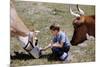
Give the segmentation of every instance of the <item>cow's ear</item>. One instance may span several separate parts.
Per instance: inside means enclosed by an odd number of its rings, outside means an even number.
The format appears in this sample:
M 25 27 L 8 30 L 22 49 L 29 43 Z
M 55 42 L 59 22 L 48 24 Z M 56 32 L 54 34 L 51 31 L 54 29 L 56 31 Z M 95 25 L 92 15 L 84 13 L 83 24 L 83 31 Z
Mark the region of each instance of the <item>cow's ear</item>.
M 39 35 L 37 34 L 41 31 L 37 30 L 35 31 L 35 35 Z

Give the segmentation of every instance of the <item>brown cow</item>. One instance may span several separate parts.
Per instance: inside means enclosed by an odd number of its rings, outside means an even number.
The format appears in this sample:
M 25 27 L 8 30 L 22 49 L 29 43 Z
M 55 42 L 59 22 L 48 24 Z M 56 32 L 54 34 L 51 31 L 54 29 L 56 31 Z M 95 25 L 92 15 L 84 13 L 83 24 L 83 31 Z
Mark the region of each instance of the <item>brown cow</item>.
M 73 35 L 72 40 L 70 41 L 72 45 L 76 45 L 80 43 L 81 43 L 86 40 L 90 37 L 92 36 L 95 37 L 95 15 L 85 16 L 84 15 L 83 9 L 82 11 L 78 6 L 77 4 L 77 8 L 79 12 L 79 14 L 74 13 L 70 7 L 70 13 L 76 17 L 73 21 L 74 32 Z

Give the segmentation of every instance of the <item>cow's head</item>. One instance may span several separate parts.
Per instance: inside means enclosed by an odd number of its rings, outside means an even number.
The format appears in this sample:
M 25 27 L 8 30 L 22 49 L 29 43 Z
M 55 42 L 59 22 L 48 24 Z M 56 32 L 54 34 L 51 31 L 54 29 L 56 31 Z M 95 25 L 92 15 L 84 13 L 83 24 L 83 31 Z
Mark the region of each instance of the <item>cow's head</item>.
M 86 36 L 87 30 L 86 26 L 84 24 L 85 20 L 84 19 L 84 14 L 83 10 L 81 10 L 78 6 L 77 4 L 77 8 L 79 12 L 79 14 L 73 12 L 70 6 L 70 13 L 75 16 L 75 20 L 74 18 L 72 25 L 73 23 L 74 31 L 71 42 L 72 45 L 76 45 L 84 41 L 85 39 L 86 41 Z

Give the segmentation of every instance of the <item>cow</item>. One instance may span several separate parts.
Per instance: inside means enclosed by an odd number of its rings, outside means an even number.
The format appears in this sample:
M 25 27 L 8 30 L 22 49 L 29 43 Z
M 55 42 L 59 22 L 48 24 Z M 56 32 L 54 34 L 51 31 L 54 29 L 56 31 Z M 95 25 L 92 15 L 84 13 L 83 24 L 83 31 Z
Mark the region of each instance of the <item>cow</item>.
M 70 7 L 70 12 L 74 17 L 75 15 L 75 20 L 74 18 L 72 25 L 73 23 L 74 32 L 72 38 L 70 42 L 72 45 L 77 45 L 83 42 L 88 39 L 89 39 L 90 36 L 90 38 L 93 37 L 91 38 L 95 37 L 95 15 L 88 15 L 90 16 L 84 15 L 84 11 L 82 9 L 81 10 L 77 4 L 77 9 L 79 12 L 80 13 L 76 13 L 72 11 L 71 6 Z
M 10 27 L 11 37 L 15 37 L 22 43 L 20 44 L 22 47 L 23 48 L 29 53 L 36 58 L 39 58 L 39 53 L 40 49 L 37 47 L 36 47 L 38 43 L 38 40 L 36 36 L 40 31 L 36 30 L 38 31 L 30 31 L 24 23 L 20 18 L 17 13 L 15 7 L 15 6 L 11 0 L 11 4 L 9 5 L 11 5 L 10 14 Z

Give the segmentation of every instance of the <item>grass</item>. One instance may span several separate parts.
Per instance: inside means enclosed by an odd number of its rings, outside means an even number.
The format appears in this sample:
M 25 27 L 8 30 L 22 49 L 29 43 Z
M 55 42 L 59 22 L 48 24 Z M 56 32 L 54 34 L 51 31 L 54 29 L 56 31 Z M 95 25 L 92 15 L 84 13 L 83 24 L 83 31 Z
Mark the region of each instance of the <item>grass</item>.
M 69 13 L 69 5 L 67 4 L 68 5 L 62 4 L 48 3 L 34 2 L 30 2 L 18 1 L 14 4 L 16 5 L 16 9 L 20 17 L 24 22 L 27 27 L 31 30 L 36 29 L 34 30 L 39 30 L 41 31 L 38 36 L 39 42 L 39 46 L 44 47 L 50 42 L 51 38 L 52 38 L 49 30 L 49 26 L 53 23 L 55 23 L 55 22 L 60 24 L 61 25 L 61 29 L 65 31 L 66 32 L 69 39 L 70 40 L 71 40 L 73 32 L 73 30 L 72 21 L 74 17 Z M 20 56 L 15 56 L 15 59 L 11 59 L 11 65 L 12 67 L 19 66 L 32 65 L 49 64 L 54 64 L 63 63 L 65 62 L 57 61 L 48 61 L 47 57 L 49 56 L 47 55 L 51 53 L 51 50 L 50 49 L 44 52 L 44 54 L 45 56 L 41 58 L 37 59 L 32 58 L 30 55 L 28 55 L 26 51 L 22 48 L 21 47 L 19 41 L 18 42 L 17 38 L 11 37 L 11 43 L 10 48 L 11 46 L 10 51 L 11 55 L 15 54 L 14 53 L 14 52 L 18 54 Z M 83 46 L 77 45 L 79 46 L 71 46 L 70 53 L 70 58 L 69 62 L 66 63 L 70 63 L 85 62 L 94 62 L 95 60 L 95 40 L 88 40 L 86 41 L 85 41 Z M 86 15 L 91 15 L 95 14 L 95 6 L 84 5 L 80 5 L 80 7 L 84 10 Z M 76 10 L 74 5 L 72 5 L 73 9 Z M 56 13 L 53 12 L 55 11 Z M 24 58 L 23 56 L 24 54 Z M 25 58 L 26 56 L 26 60 Z

